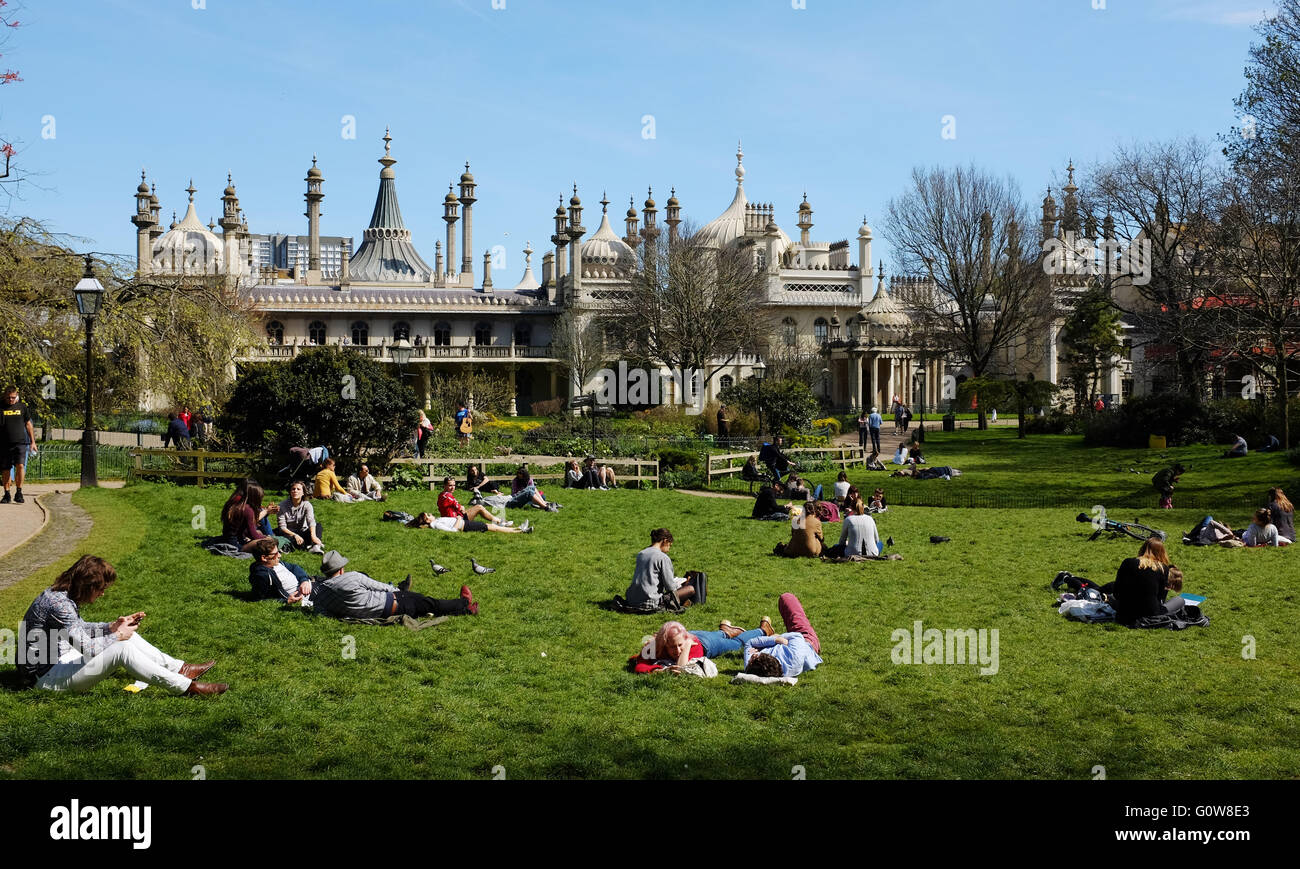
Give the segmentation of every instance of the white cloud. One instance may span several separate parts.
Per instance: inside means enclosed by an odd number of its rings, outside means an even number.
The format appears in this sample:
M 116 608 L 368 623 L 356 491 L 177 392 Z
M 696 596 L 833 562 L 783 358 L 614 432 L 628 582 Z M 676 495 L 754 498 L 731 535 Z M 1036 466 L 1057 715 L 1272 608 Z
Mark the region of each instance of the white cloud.
M 1249 27 L 1276 13 L 1276 4 L 1267 0 L 1161 0 L 1160 18 L 1182 20 L 1227 27 Z

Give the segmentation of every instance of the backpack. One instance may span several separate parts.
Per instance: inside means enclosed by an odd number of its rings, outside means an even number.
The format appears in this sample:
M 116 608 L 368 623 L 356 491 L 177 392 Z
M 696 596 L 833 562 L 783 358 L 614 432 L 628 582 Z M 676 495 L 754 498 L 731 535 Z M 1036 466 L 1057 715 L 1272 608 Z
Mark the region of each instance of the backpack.
M 835 503 L 827 501 L 816 501 L 814 508 L 815 514 L 820 521 L 825 522 L 840 522 L 841 520 L 839 507 Z
M 405 523 L 412 521 L 415 517 L 409 513 L 393 510 L 387 510 L 383 513 L 381 521 L 399 521 Z
M 1076 576 L 1066 571 L 1060 571 L 1051 584 L 1053 591 L 1065 587 L 1076 596 L 1078 600 L 1104 601 L 1104 596 L 1100 590 L 1100 586 L 1090 580 Z

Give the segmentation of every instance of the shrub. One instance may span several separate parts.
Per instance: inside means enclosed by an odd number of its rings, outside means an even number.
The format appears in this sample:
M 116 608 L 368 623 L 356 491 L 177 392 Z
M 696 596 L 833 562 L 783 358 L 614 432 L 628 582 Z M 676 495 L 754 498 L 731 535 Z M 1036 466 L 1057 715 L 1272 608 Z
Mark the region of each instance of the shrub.
M 700 454 L 689 450 L 668 446 L 661 446 L 652 452 L 652 456 L 659 459 L 661 470 L 698 470 L 701 458 Z
M 557 416 L 563 413 L 567 404 L 567 400 L 561 397 L 541 401 L 533 402 L 531 407 L 532 415 L 546 417 Z
M 1039 416 L 1035 415 L 1027 417 L 1024 422 L 1024 429 L 1027 434 L 1053 434 L 1076 433 L 1081 418 L 1057 409 L 1052 409 L 1045 415 Z
M 391 479 L 386 485 L 387 490 L 416 490 L 426 488 L 427 484 L 424 480 L 424 466 L 401 463 L 390 465 Z
M 811 424 L 814 429 L 830 428 L 832 437 L 840 435 L 842 431 L 842 427 L 839 419 L 832 417 L 825 417 L 818 419 L 814 419 Z

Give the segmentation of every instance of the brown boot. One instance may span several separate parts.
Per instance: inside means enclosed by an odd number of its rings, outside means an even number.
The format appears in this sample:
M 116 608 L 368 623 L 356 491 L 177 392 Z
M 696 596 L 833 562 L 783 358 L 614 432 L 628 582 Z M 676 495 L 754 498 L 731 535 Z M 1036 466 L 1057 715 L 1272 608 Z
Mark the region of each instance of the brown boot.
M 192 681 L 185 693 L 187 695 L 211 695 L 222 694 L 228 690 L 228 685 L 224 683 L 208 683 Z
M 720 625 L 720 630 L 728 637 L 733 639 L 743 633 L 743 630 L 734 626 L 728 621 L 723 621 Z
M 202 664 L 184 663 L 179 671 L 180 675 L 184 676 L 191 679 L 196 679 L 214 666 L 216 661 L 210 660 Z
M 766 636 L 774 636 L 775 632 L 772 626 L 770 618 L 764 615 L 760 621 L 760 628 Z

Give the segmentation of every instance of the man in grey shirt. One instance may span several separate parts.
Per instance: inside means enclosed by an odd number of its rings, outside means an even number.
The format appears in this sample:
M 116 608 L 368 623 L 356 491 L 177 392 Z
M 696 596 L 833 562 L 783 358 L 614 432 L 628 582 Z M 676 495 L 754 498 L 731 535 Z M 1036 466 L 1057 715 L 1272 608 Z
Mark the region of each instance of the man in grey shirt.
M 625 596 L 627 605 L 635 607 L 658 602 L 665 596 L 674 597 L 682 604 L 703 598 L 703 589 L 698 590 L 684 578 L 676 578 L 671 560 L 668 554 L 674 539 L 670 531 L 664 527 L 651 531 L 651 545 L 637 554 L 634 576 Z
M 477 614 L 478 606 L 467 586 L 462 586 L 458 598 L 449 600 L 435 599 L 410 591 L 410 575 L 398 586 L 379 582 L 358 571 L 343 571 L 349 561 L 334 549 L 323 557 L 321 569 L 326 578 L 319 582 L 305 582 L 301 588 L 288 597 L 288 604 L 304 601 L 318 612 L 340 619 L 382 619 L 394 615 L 424 616 Z

